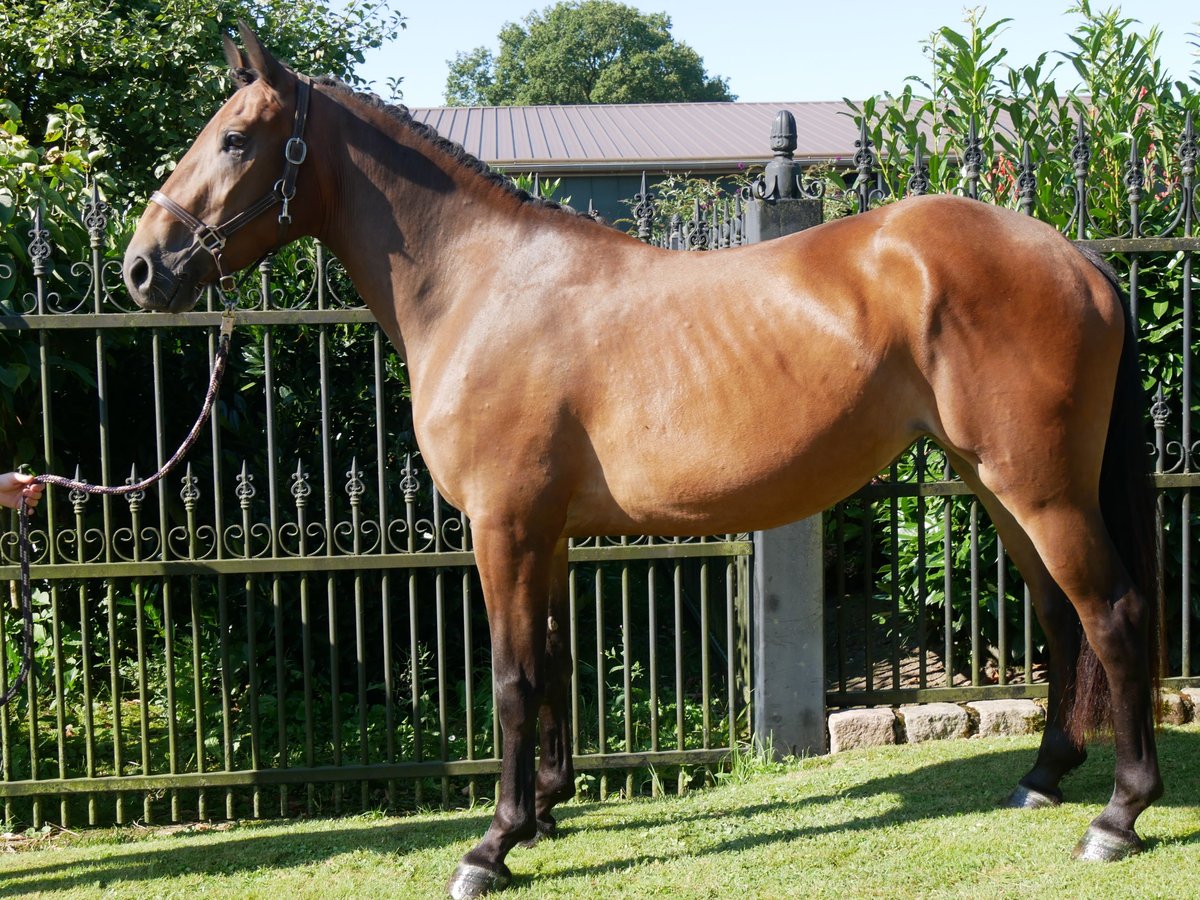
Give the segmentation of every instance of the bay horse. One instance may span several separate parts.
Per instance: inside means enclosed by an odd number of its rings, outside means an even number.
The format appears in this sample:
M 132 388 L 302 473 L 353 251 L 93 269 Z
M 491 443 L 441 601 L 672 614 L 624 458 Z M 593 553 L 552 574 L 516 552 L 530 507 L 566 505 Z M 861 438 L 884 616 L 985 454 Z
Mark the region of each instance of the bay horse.
M 529 197 L 407 113 L 330 79 L 311 80 L 277 61 L 243 23 L 243 52 L 225 37 L 226 56 L 240 85 L 202 132 L 148 206 L 124 257 L 125 284 L 141 308 L 179 312 L 194 305 L 200 286 L 225 279 L 289 240 L 312 235 L 333 250 L 409 369 L 414 427 L 436 489 L 469 517 L 491 633 L 503 769 L 492 823 L 448 881 L 452 897 L 478 896 L 509 884 L 506 856 L 516 844 L 555 834 L 554 807 L 574 795 L 568 700 L 571 667 L 566 637 L 567 538 L 597 534 L 699 535 L 765 529 L 819 513 L 866 482 L 921 435 L 934 439 L 985 506 L 1028 585 L 1048 639 L 1050 692 L 1047 727 L 1035 762 L 1006 802 L 1021 808 L 1059 803 L 1061 778 L 1084 761 L 1083 736 L 1108 714 L 1116 741 L 1115 790 L 1074 851 L 1085 859 L 1119 859 L 1141 848 L 1134 821 L 1162 792 L 1154 738 L 1155 561 L 1135 343 L 1123 298 L 1110 274 L 1045 223 L 969 199 L 941 196 L 914 198 L 762 244 L 702 253 L 661 251 L 594 221 Z

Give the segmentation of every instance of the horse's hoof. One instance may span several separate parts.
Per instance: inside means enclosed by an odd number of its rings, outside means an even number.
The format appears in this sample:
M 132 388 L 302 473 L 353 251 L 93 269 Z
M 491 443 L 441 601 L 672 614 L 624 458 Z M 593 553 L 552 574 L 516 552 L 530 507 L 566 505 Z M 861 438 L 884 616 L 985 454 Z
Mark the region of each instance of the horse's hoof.
M 448 895 L 455 900 L 480 897 L 486 894 L 506 888 L 511 883 L 511 873 L 502 863 L 499 872 L 485 867 L 470 863 L 460 862 L 447 884 Z
M 1130 831 L 1124 834 L 1113 832 L 1091 824 L 1072 853 L 1073 858 L 1080 860 L 1112 862 L 1121 860 L 1141 852 L 1143 846 L 1141 841 L 1134 832 Z
M 553 839 L 557 837 L 557 827 L 556 822 L 553 818 L 546 820 L 538 819 L 536 825 L 536 832 L 533 837 L 525 841 L 521 842 L 519 846 L 527 849 L 535 846 L 545 839 Z
M 1061 798 L 1038 791 L 1019 783 L 1001 804 L 1003 808 L 1022 809 L 1036 809 L 1059 806 L 1062 802 Z

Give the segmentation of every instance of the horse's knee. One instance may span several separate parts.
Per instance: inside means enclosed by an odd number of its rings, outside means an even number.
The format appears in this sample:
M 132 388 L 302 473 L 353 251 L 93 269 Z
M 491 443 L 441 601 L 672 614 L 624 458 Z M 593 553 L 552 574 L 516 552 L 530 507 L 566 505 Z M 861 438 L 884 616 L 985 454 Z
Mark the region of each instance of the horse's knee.
M 543 686 L 520 675 L 504 677 L 497 673 L 496 682 L 496 713 L 503 728 L 523 731 L 536 723 L 538 710 L 544 690 Z
M 564 677 L 569 681 L 572 655 L 568 637 L 565 627 L 567 623 L 561 622 L 556 617 L 549 617 L 547 624 L 547 634 L 545 655 L 549 679 L 560 683 Z
M 1037 592 L 1033 594 L 1034 608 L 1048 641 L 1048 648 L 1052 653 L 1059 650 L 1069 652 L 1078 650 L 1080 635 L 1080 619 L 1074 608 L 1063 593 L 1055 588 L 1047 592 Z

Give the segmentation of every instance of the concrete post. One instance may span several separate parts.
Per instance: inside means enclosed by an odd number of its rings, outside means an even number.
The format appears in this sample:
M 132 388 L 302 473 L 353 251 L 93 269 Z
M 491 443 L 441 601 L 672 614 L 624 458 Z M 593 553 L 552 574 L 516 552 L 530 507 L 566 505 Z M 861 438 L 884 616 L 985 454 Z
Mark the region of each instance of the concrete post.
M 818 754 L 826 752 L 823 549 L 822 516 L 817 516 L 754 535 L 754 571 L 752 601 L 752 680 L 753 734 L 760 746 L 772 746 L 777 759 L 789 755 Z M 777 115 L 771 137 L 775 157 L 767 166 L 757 194 L 765 198 L 748 202 L 746 210 L 746 242 L 768 241 L 821 223 L 821 200 L 807 197 L 800 184 L 800 165 L 791 157 L 796 146 L 795 118 L 785 111 Z
M 752 701 L 754 738 L 762 746 L 772 746 L 776 757 L 822 754 L 826 751 L 822 518 L 818 515 L 783 527 L 754 533 L 754 572 L 752 600 Z

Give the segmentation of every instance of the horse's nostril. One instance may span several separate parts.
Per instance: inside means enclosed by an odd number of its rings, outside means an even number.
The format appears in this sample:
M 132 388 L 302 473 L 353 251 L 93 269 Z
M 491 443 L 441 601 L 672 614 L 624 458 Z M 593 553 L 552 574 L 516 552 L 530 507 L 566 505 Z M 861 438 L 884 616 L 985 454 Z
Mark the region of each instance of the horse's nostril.
M 149 287 L 152 276 L 150 264 L 144 256 L 138 255 L 128 265 L 126 275 L 131 286 L 143 291 Z

